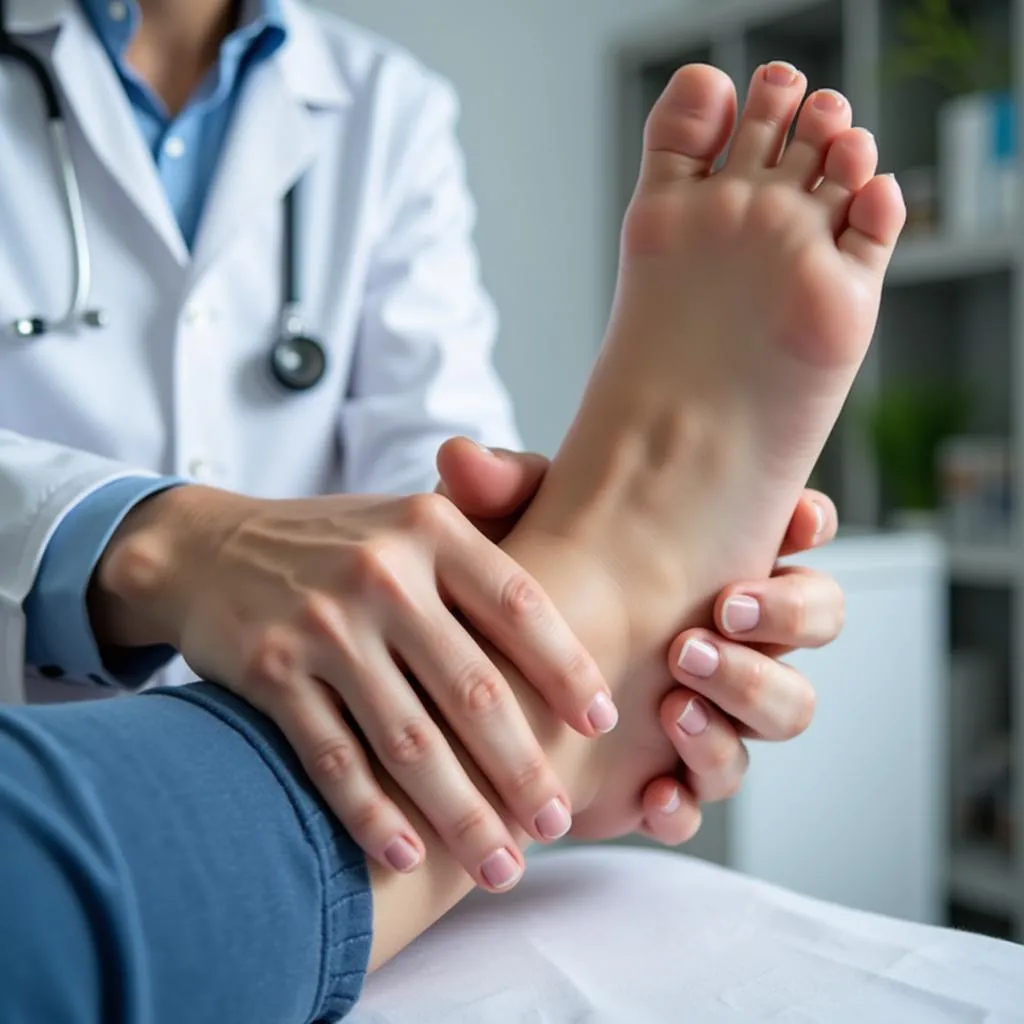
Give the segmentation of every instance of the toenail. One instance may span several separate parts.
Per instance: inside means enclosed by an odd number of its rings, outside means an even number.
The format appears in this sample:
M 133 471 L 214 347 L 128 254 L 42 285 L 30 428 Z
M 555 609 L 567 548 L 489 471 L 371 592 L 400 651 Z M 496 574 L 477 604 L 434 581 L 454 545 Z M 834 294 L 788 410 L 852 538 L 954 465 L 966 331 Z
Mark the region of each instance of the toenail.
M 522 872 L 514 857 L 506 849 L 499 849 L 486 858 L 481 865 L 480 872 L 486 883 L 496 890 L 502 890 L 510 887 L 518 881 L 521 876 Z
M 681 805 L 681 798 L 678 789 L 673 789 L 670 796 L 660 807 L 661 812 L 667 815 L 671 815 L 677 811 Z
M 725 631 L 731 634 L 740 634 L 749 632 L 756 628 L 760 621 L 760 604 L 755 598 L 747 596 L 736 596 L 728 599 L 725 603 L 722 610 L 722 618 Z
M 776 61 L 766 66 L 764 70 L 764 79 L 768 84 L 778 86 L 792 86 L 799 77 L 799 71 L 792 65 L 786 62 Z
M 548 803 L 537 815 L 535 819 L 535 826 L 539 834 L 546 840 L 556 840 L 561 838 L 569 832 L 572 826 L 572 819 L 564 803 L 556 797 Z
M 708 728 L 710 721 L 709 716 L 702 702 L 695 698 L 689 702 L 677 721 L 678 727 L 688 736 L 697 736 L 703 734 Z
M 828 89 L 824 89 L 817 92 L 813 100 L 813 106 L 817 109 L 824 112 L 836 112 L 845 108 L 847 104 L 845 97 L 840 93 L 834 90 Z
M 709 643 L 699 639 L 689 638 L 684 645 L 678 663 L 680 668 L 685 672 L 697 678 L 710 678 L 718 668 L 719 662 L 719 655 L 717 649 Z

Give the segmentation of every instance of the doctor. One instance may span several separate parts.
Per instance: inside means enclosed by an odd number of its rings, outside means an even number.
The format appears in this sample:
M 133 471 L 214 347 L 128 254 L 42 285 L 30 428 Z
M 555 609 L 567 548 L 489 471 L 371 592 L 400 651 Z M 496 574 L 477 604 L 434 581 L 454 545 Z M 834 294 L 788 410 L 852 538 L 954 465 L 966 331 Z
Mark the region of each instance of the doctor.
M 586 736 L 613 729 L 617 713 L 592 662 L 537 586 L 493 545 L 540 483 L 545 462 L 447 439 L 460 434 L 501 450 L 519 448 L 509 401 L 490 363 L 495 315 L 481 288 L 472 241 L 473 210 L 454 133 L 457 106 L 448 86 L 394 46 L 291 0 L 6 0 L 0 88 L 0 396 L 0 681 L 7 699 L 59 699 L 205 675 L 221 681 L 274 719 L 353 838 L 380 863 L 411 871 L 423 860 L 423 841 L 371 778 L 363 745 L 376 756 L 480 885 L 499 891 L 519 877 L 510 835 L 459 764 L 403 674 L 409 667 L 524 828 L 540 840 L 557 838 L 571 825 L 569 802 L 502 679 L 463 621 L 516 662 L 561 717 Z M 741 737 L 790 738 L 807 726 L 814 696 L 806 680 L 762 652 L 828 643 L 841 627 L 842 597 L 834 583 L 812 572 L 785 571 L 772 580 L 732 587 L 715 606 L 719 634 L 698 631 L 677 642 L 671 672 L 683 685 L 666 700 L 661 716 L 685 764 L 679 779 L 656 779 L 643 794 L 647 832 L 664 841 L 681 842 L 699 826 L 699 803 L 734 793 L 747 766 Z M 797 509 L 785 547 L 792 552 L 832 539 L 836 512 L 827 498 L 808 494 Z M 425 494 L 435 486 L 437 450 L 445 496 Z

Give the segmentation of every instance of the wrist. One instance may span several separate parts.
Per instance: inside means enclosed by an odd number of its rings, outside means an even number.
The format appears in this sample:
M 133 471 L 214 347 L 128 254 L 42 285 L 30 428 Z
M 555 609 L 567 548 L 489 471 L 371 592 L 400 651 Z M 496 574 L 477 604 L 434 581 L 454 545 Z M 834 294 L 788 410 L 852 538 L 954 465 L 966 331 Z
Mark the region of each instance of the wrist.
M 92 576 L 87 601 L 94 632 L 100 647 L 132 648 L 166 644 L 178 648 L 181 624 L 196 570 L 211 558 L 229 527 L 230 508 L 244 498 L 196 485 L 173 487 L 144 500 L 129 512 L 110 540 Z

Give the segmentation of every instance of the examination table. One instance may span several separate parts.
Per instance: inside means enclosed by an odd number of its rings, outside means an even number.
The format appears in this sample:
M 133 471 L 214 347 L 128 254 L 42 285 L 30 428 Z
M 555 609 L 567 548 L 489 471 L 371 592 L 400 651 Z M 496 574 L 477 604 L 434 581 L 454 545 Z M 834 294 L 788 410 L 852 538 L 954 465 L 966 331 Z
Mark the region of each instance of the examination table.
M 715 1024 L 719 1022 L 772 1022 L 776 1024 L 1006 1024 L 1024 1022 L 1024 947 L 975 935 L 904 922 L 812 900 L 680 854 L 610 847 L 569 849 L 531 857 L 525 880 L 510 894 L 495 897 L 477 893 L 390 964 L 368 979 L 363 1000 L 349 1019 L 352 1024 Z

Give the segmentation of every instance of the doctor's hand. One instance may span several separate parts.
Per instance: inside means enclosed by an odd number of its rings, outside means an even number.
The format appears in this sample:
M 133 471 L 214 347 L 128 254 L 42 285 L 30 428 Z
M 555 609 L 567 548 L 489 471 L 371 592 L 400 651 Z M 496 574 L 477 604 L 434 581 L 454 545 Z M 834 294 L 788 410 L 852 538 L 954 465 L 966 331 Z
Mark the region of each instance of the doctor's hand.
M 789 740 L 804 731 L 812 719 L 816 693 L 807 679 L 779 660 L 794 649 L 823 647 L 835 639 L 843 626 L 844 594 L 832 578 L 810 569 L 779 567 L 769 580 L 731 585 L 720 594 L 715 606 L 715 630 L 694 629 L 682 633 L 671 645 L 665 685 L 680 684 L 662 701 L 660 722 L 681 757 L 678 775 L 652 780 L 643 791 L 644 834 L 670 846 L 692 839 L 701 824 L 700 804 L 735 796 L 742 784 L 749 762 L 745 739 Z M 445 493 L 492 538 L 499 541 L 509 530 L 539 488 L 549 462 L 539 455 L 487 451 L 464 439 L 453 439 L 441 449 L 438 461 Z M 834 538 L 838 523 L 836 508 L 827 496 L 806 490 L 796 508 L 779 556 L 793 555 L 827 544 Z M 572 835 L 587 838 L 578 828 Z
M 269 716 L 289 740 L 310 778 L 356 842 L 374 859 L 397 870 L 413 870 L 424 858 L 422 839 L 377 783 L 364 749 L 364 742 L 477 883 L 491 891 L 509 887 L 522 872 L 521 852 L 498 813 L 477 789 L 425 705 L 432 702 L 517 821 L 534 839 L 551 841 L 570 829 L 570 803 L 506 681 L 460 620 L 459 614 L 521 670 L 560 717 L 588 738 L 613 728 L 617 714 L 599 670 L 538 585 L 441 494 L 398 499 L 340 496 L 290 501 L 260 500 L 192 485 L 162 492 L 137 507 L 118 530 L 99 565 L 90 599 L 94 628 L 104 648 L 170 644 L 198 675 L 222 683 Z M 405 674 L 412 673 L 426 695 L 415 688 Z

